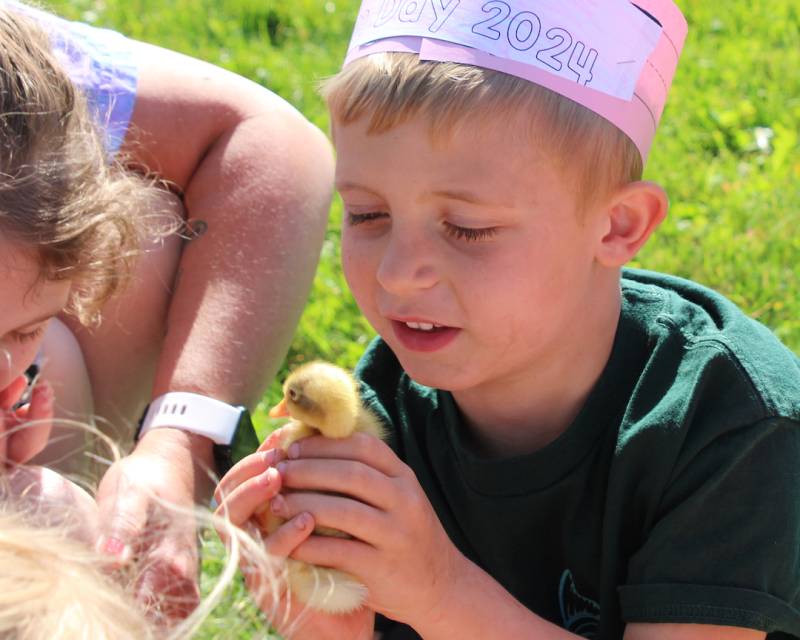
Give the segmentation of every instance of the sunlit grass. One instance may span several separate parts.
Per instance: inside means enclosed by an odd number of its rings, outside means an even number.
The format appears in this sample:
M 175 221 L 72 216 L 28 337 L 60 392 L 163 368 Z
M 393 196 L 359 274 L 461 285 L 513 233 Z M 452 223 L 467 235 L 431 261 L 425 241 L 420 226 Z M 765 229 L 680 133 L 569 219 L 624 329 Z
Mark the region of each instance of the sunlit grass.
M 800 353 L 800 144 L 800 5 L 794 0 L 772 0 L 767 4 L 740 0 L 712 3 L 702 0 L 678 0 L 690 23 L 690 34 L 645 177 L 665 185 L 672 202 L 671 215 L 636 261 L 639 266 L 681 275 L 718 289 L 775 331 L 787 345 Z M 320 79 L 337 71 L 344 54 L 358 1 L 286 0 L 62 0 L 50 4 L 71 18 L 82 19 L 219 64 L 263 84 L 290 101 L 325 131 L 329 121 L 315 87 Z M 352 367 L 372 334 L 348 294 L 338 263 L 341 206 L 335 202 L 319 271 L 287 363 L 319 356 Z M 249 638 L 267 634 L 240 583 L 207 624 L 202 638 Z M 204 565 L 204 583 L 213 579 L 220 569 L 220 547 L 209 535 Z M 265 399 L 276 400 L 275 385 Z M 258 417 L 263 429 L 266 425 L 263 411 Z

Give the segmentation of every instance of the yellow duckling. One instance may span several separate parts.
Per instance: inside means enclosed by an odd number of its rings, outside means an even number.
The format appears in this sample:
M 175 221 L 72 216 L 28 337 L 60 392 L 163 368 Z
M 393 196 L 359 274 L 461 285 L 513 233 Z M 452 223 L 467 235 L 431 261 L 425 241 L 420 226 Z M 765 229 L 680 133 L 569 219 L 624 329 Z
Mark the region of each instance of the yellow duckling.
M 283 386 L 284 398 L 269 413 L 270 417 L 290 417 L 291 419 L 283 428 L 280 446 L 285 450 L 295 441 L 308 436 L 318 434 L 332 438 L 345 438 L 357 432 L 364 432 L 383 439 L 385 432 L 379 420 L 361 403 L 357 383 L 350 373 L 330 363 L 316 361 L 300 366 L 289 375 Z M 310 565 L 290 558 L 287 565 L 289 590 L 301 601 L 312 608 L 329 613 L 344 613 L 360 608 L 366 596 L 366 587 L 353 576 L 337 570 Z M 285 521 L 267 510 L 259 519 L 262 527 L 270 534 Z M 340 531 L 316 526 L 315 533 L 322 535 L 348 537 Z

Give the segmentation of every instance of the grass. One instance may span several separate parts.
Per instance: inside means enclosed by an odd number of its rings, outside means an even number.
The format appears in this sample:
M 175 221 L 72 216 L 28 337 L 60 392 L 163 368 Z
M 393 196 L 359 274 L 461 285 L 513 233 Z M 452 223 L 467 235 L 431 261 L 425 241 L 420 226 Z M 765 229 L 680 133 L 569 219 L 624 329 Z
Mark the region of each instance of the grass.
M 636 260 L 636 265 L 685 276 L 719 290 L 768 326 L 792 349 L 800 353 L 800 168 L 800 5 L 793 0 L 707 2 L 703 0 L 677 0 L 689 20 L 690 33 L 645 176 L 664 185 L 672 201 L 670 217 Z M 208 60 L 253 79 L 285 97 L 323 130 L 327 130 L 327 115 L 315 89 L 318 80 L 337 71 L 346 48 L 358 0 L 77 0 L 53 0 L 48 4 L 64 15 L 120 30 L 128 35 Z M 372 334 L 349 296 L 339 268 L 339 230 L 341 204 L 335 202 L 319 271 L 286 364 L 318 356 L 352 367 Z M 207 623 L 201 638 L 250 638 L 267 633 L 239 583 Z M 209 536 L 203 578 L 206 584 L 219 572 L 219 546 Z M 264 400 L 275 400 L 277 388 L 273 385 Z M 268 426 L 260 413 L 262 429 Z

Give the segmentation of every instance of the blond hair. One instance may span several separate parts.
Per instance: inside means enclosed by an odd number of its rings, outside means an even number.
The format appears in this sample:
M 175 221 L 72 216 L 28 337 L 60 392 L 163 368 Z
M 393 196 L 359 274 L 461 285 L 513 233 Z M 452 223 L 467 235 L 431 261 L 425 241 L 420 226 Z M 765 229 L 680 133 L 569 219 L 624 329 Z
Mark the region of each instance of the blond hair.
M 42 279 L 70 279 L 73 284 L 67 310 L 85 323 L 97 319 L 100 306 L 124 283 L 139 247 L 141 210 L 151 204 L 153 192 L 142 179 L 124 170 L 119 163 L 109 162 L 102 139 L 89 114 L 84 98 L 76 89 L 52 53 L 47 35 L 30 19 L 0 4 L 0 194 L 0 232 L 13 241 L 29 246 L 40 263 Z
M 641 178 L 643 167 L 642 159 L 632 140 L 605 119 L 579 104 L 543 87 L 520 78 L 496 71 L 459 63 L 423 61 L 416 54 L 391 52 L 373 54 L 350 63 L 339 73 L 323 83 L 322 90 L 334 123 L 346 125 L 368 117 L 368 133 L 382 133 L 419 115 L 428 119 L 433 137 L 448 136 L 462 122 L 522 114 L 529 125 L 527 133 L 533 144 L 540 146 L 551 154 L 558 167 L 577 180 L 579 208 L 584 208 L 618 187 Z
M 169 585 L 163 585 L 164 593 L 156 594 L 145 604 L 135 598 L 134 593 L 143 568 L 134 565 L 130 570 L 110 572 L 106 558 L 95 552 L 82 529 L 90 515 L 85 501 L 93 502 L 88 494 L 77 500 L 82 491 L 54 472 L 42 468 L 20 467 L 0 479 L 0 599 L 0 637 L 21 640 L 186 640 L 194 635 L 233 583 L 238 562 L 244 556 L 258 576 L 259 598 L 269 592 L 276 599 L 281 591 L 283 563 L 267 555 L 258 532 L 249 533 L 232 525 L 226 518 L 212 515 L 207 510 L 193 509 L 187 512 L 171 505 L 165 505 L 164 518 L 189 516 L 201 524 L 213 526 L 225 534 L 230 552 L 219 576 L 199 605 L 186 619 L 175 625 L 166 624 L 162 609 L 173 605 L 184 606 L 170 592 Z M 62 478 L 60 486 L 53 477 Z
M 6 508 L 0 516 L 0 561 L 4 569 L 0 573 L 0 637 L 12 637 L 21 640 L 62 640 L 114 638 L 120 640 L 147 640 L 156 636 L 144 616 L 130 601 L 122 587 L 98 570 L 98 558 L 85 546 L 63 534 L 59 528 L 34 526 L 21 515 Z

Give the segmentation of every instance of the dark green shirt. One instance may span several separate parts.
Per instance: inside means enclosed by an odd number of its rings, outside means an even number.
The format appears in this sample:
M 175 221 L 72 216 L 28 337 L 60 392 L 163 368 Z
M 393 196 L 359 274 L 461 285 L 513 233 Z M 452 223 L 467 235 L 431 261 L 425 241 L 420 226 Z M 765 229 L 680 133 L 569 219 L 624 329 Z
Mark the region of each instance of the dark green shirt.
M 390 425 L 392 448 L 412 467 L 454 544 L 533 612 L 586 638 L 621 639 L 626 622 L 677 622 L 740 626 L 769 631 L 771 639 L 800 637 L 800 360 L 763 326 L 750 319 L 722 296 L 691 282 L 654 273 L 626 270 L 622 279 L 623 305 L 614 347 L 606 367 L 574 423 L 558 439 L 535 453 L 502 459 L 482 459 L 470 450 L 459 411 L 450 393 L 421 386 L 407 376 L 386 344 L 376 339 L 357 368 L 367 403 Z M 382 620 L 388 640 L 417 637 L 409 628 Z

